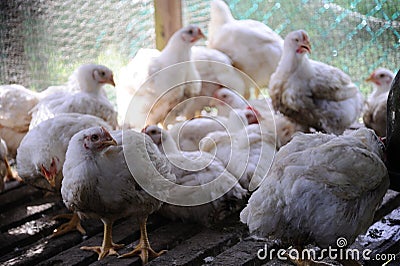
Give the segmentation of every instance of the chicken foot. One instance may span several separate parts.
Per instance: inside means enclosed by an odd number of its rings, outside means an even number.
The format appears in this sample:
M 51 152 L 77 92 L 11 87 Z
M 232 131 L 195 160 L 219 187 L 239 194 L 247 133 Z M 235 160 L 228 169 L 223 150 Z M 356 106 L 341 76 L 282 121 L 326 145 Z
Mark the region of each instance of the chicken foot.
M 143 219 L 145 220 L 140 221 L 140 233 L 141 233 L 139 242 L 134 249 L 134 250 L 128 253 L 122 254 L 124 255 L 119 256 L 119 258 L 124 257 L 129 257 L 137 255 L 139 255 L 142 261 L 143 265 L 147 263 L 149 258 L 154 258 L 158 257 L 167 252 L 167 250 L 163 250 L 159 252 L 155 252 L 151 247 L 148 239 L 146 226 L 147 218 Z
M 69 221 L 68 222 L 63 224 L 53 231 L 52 238 L 60 236 L 72 231 L 76 230 L 80 232 L 83 235 L 87 234 L 86 233 L 85 229 L 82 227 L 81 222 L 79 216 L 75 213 L 69 214 L 71 213 L 67 214 L 62 214 L 52 217 L 53 220 L 60 219 L 69 219 Z
M 125 245 L 121 244 L 117 244 L 113 243 L 112 238 L 112 221 L 111 223 L 105 222 L 103 220 L 104 226 L 104 234 L 102 246 L 83 246 L 79 249 L 83 250 L 96 252 L 99 256 L 98 255 L 98 260 L 100 260 L 107 256 L 114 255 L 118 255 L 117 251 L 116 250 L 121 248 Z

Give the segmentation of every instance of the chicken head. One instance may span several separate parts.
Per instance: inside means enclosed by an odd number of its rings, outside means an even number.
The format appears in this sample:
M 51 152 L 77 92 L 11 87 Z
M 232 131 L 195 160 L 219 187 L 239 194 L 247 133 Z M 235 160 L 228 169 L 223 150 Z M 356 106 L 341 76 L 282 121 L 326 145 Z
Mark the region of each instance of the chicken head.
M 193 44 L 197 41 L 202 38 L 205 38 L 205 36 L 199 27 L 194 25 L 189 25 L 189 26 L 185 28 L 185 30 L 181 33 L 181 37 L 184 42 L 193 43 Z
M 309 40 L 308 34 L 303 30 L 298 30 L 290 33 L 289 33 L 285 39 L 284 46 L 294 47 L 297 54 L 311 53 L 311 44 Z
M 100 127 L 98 128 L 94 128 L 86 133 L 83 138 L 83 145 L 86 151 L 87 150 L 93 151 L 95 152 L 100 151 L 107 147 L 114 145 L 114 146 L 118 144 L 117 143 L 112 137 L 110 133 L 104 127 Z
M 393 80 L 394 76 L 393 72 L 390 71 L 390 70 L 383 68 L 377 68 L 366 80 L 367 82 L 371 82 L 377 85 L 378 86 L 384 86 L 388 88 L 387 91 L 390 89 L 390 86 Z

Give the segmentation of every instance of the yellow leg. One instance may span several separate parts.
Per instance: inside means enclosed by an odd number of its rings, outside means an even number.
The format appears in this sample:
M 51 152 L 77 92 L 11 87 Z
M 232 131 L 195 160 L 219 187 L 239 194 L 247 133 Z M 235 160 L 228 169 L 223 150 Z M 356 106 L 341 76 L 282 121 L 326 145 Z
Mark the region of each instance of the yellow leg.
M 67 233 L 75 230 L 79 231 L 82 235 L 85 235 L 86 233 L 85 229 L 81 226 L 81 222 L 79 216 L 75 213 L 71 214 L 62 214 L 52 217 L 52 219 L 70 219 L 69 222 L 62 224 L 59 228 L 55 229 L 51 237 L 57 237 L 63 235 Z
M 139 242 L 136 246 L 133 251 L 124 254 L 118 257 L 129 257 L 137 255 L 139 255 L 142 261 L 143 265 L 147 263 L 149 258 L 154 258 L 158 257 L 166 252 L 166 250 L 163 250 L 159 252 L 155 252 L 151 247 L 147 236 L 147 231 L 146 226 L 147 218 L 140 222 L 140 232 L 141 234 Z
M 6 168 L 6 176 L 4 177 L 4 181 L 6 182 L 14 180 L 17 180 L 19 182 L 23 182 L 23 180 L 15 173 L 13 171 L 10 166 L 8 161 L 6 157 L 2 159 L 5 164 Z
M 99 253 L 98 260 L 100 260 L 107 256 L 114 255 L 118 255 L 117 251 L 116 250 L 121 248 L 125 245 L 121 244 L 117 244 L 113 243 L 112 238 L 112 223 L 107 223 L 103 221 L 104 225 L 104 234 L 102 246 L 93 246 L 91 247 L 87 246 L 83 246 L 79 249 L 84 250 L 96 252 L 98 255 Z

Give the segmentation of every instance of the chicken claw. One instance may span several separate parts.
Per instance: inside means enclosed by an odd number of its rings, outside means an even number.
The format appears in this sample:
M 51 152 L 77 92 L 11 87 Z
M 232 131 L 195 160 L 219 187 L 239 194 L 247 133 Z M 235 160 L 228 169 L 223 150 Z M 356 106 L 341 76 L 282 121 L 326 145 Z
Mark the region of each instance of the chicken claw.
M 124 254 L 119 256 L 118 258 L 133 257 L 131 256 L 139 255 L 142 261 L 143 265 L 147 263 L 149 258 L 156 258 L 167 252 L 167 250 L 162 250 L 159 252 L 155 252 L 151 247 L 148 239 L 147 234 L 146 224 L 147 218 L 140 222 L 140 230 L 141 234 L 139 242 L 135 247 L 133 251 Z
M 100 260 L 107 256 L 114 255 L 119 255 L 116 250 L 121 248 L 125 245 L 123 244 L 117 244 L 113 243 L 112 238 L 112 222 L 109 222 L 103 221 L 104 225 L 104 233 L 102 246 L 91 246 L 93 247 L 87 246 L 83 246 L 79 249 L 84 250 L 96 252 L 98 255 L 99 253 L 98 260 Z
M 148 262 L 148 258 L 156 258 L 167 252 L 167 250 L 162 250 L 159 252 L 155 252 L 150 246 L 149 242 L 146 243 L 146 241 L 140 240 L 139 244 L 135 247 L 133 251 L 124 254 L 119 256 L 118 258 L 133 257 L 131 256 L 139 255 L 144 265 Z
M 111 243 L 111 245 L 103 246 L 95 246 L 89 247 L 91 246 L 83 246 L 79 249 L 83 250 L 97 252 L 95 253 L 99 254 L 98 260 L 100 260 L 107 256 L 116 255 L 118 256 L 119 255 L 116 250 L 121 248 L 125 245 L 121 244 L 117 244 Z
M 52 217 L 53 220 L 60 219 L 70 219 L 69 222 L 63 224 L 53 231 L 51 238 L 57 237 L 65 234 L 71 231 L 77 230 L 78 231 L 83 235 L 87 234 L 86 233 L 85 229 L 82 227 L 81 222 L 79 216 L 75 213 L 71 214 L 62 214 Z

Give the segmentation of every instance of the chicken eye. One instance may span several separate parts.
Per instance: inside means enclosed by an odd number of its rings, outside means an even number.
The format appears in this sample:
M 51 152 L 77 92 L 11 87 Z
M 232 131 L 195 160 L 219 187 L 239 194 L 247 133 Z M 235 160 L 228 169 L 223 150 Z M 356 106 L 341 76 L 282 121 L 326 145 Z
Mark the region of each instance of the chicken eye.
M 193 30 L 191 29 L 187 32 L 191 35 L 193 34 Z
M 102 71 L 100 72 L 101 76 L 105 76 L 105 71 Z
M 299 42 L 299 39 L 297 38 L 294 40 L 297 42 Z
M 382 78 L 386 75 L 384 74 L 380 74 L 379 77 Z
M 153 135 L 157 133 L 156 130 L 151 130 L 150 133 L 151 134 Z
M 222 95 L 222 98 L 226 98 L 228 96 L 226 95 Z
M 99 140 L 99 136 L 95 134 L 91 136 L 91 141 L 95 142 Z

